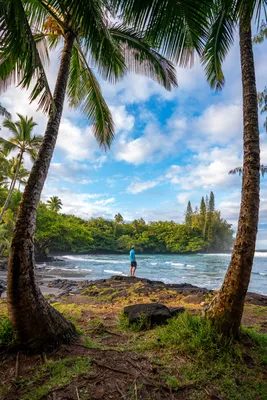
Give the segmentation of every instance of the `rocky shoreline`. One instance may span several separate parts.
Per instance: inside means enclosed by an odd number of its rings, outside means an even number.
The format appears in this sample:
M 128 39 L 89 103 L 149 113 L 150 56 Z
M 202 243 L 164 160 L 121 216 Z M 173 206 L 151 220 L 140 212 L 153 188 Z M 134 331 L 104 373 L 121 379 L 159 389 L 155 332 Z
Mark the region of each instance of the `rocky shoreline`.
M 153 295 L 153 293 L 157 293 L 167 291 L 172 291 L 183 296 L 188 298 L 193 303 L 199 303 L 205 300 L 205 298 L 214 292 L 205 288 L 201 288 L 188 283 L 174 284 L 166 284 L 160 281 L 156 281 L 137 277 L 115 276 L 106 279 L 92 280 L 81 280 L 77 281 L 73 280 L 57 278 L 58 279 L 52 279 L 37 272 L 37 281 L 44 294 L 50 294 L 54 295 L 56 300 L 64 296 L 84 294 L 86 292 L 96 297 L 101 292 L 105 291 L 105 295 L 110 297 L 111 301 L 116 299 L 116 298 L 125 296 L 127 291 L 133 284 L 140 283 L 139 294 L 145 297 Z M 5 293 L 6 289 L 7 263 L 7 259 L 0 259 L 0 297 Z M 263 306 L 267 306 L 267 296 L 260 294 L 248 292 L 246 298 L 246 303 L 254 304 Z

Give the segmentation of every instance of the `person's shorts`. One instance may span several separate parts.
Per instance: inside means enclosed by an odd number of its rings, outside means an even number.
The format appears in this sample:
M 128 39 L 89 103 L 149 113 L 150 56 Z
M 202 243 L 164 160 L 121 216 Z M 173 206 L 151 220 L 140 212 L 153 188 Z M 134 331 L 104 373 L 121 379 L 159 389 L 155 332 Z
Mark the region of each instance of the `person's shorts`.
M 135 261 L 131 262 L 131 267 L 135 267 L 136 269 L 137 265 L 137 263 L 138 262 Z

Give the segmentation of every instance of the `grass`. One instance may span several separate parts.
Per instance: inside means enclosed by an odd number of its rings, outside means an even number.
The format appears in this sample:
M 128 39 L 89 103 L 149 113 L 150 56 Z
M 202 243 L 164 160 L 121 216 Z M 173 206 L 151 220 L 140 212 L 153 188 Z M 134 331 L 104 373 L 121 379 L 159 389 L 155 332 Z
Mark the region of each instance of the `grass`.
M 87 336 L 86 338 L 85 336 L 84 345 L 86 348 L 92 348 L 101 349 L 102 347 L 92 341 L 90 337 Z
M 38 400 L 49 393 L 52 388 L 59 387 L 63 386 L 69 383 L 76 377 L 89 371 L 92 364 L 92 359 L 87 357 L 75 357 L 77 358 L 65 359 L 57 361 L 49 361 L 34 375 L 27 381 L 22 381 L 20 385 L 29 389 L 21 398 L 23 400 Z M 35 388 L 33 388 L 33 384 L 37 384 L 41 381 L 45 381 L 42 385 Z
M 199 386 L 205 387 L 210 383 L 218 389 L 222 395 L 231 400 L 253 400 L 258 398 L 267 400 L 267 383 L 264 379 L 264 372 L 261 367 L 267 362 L 267 334 L 263 335 L 248 329 L 243 329 L 243 335 L 246 342 L 236 342 L 232 340 L 224 338 L 215 330 L 207 320 L 198 316 L 192 316 L 187 313 L 179 315 L 171 320 L 167 326 L 157 328 L 154 340 L 154 346 L 158 348 L 162 348 L 167 358 L 168 351 L 170 355 L 177 353 L 181 355 L 186 361 L 179 366 L 179 371 L 186 383 L 192 383 Z M 179 386 L 179 382 L 168 377 L 169 385 Z
M 8 318 L 4 316 L 0 320 L 0 346 L 7 347 L 7 346 L 11 346 L 14 342 L 15 339 L 14 334 L 12 327 Z
M 119 321 L 118 326 L 119 324 L 119 329 L 123 331 L 132 331 L 136 332 L 144 330 L 147 330 L 151 328 L 151 324 L 149 320 L 145 314 L 140 314 L 140 316 L 138 322 L 134 323 L 130 323 L 128 318 L 122 310 L 120 313 L 119 317 Z

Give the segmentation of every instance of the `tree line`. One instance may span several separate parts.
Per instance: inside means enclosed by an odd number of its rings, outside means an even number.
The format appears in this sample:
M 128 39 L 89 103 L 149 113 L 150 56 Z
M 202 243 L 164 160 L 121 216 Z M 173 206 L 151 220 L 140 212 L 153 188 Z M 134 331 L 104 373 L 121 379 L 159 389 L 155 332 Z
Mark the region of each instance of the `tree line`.
M 169 90 L 177 85 L 175 65 L 187 66 L 193 61 L 194 53 L 198 54 L 204 67 L 208 83 L 217 90 L 221 90 L 225 83 L 222 65 L 235 38 L 235 29 L 239 28 L 240 53 L 243 95 L 243 130 L 244 146 L 242 192 L 239 223 L 231 260 L 223 285 L 205 315 L 224 334 L 237 336 L 241 322 L 245 297 L 251 274 L 258 226 L 260 170 L 258 108 L 251 26 L 253 15 L 260 21 L 262 14 L 266 23 L 266 2 L 261 1 L 197 0 L 182 0 L 178 3 L 171 0 L 113 0 L 84 2 L 63 0 L 31 1 L 7 1 L 0 2 L 1 48 L 0 73 L 1 88 L 6 89 L 13 81 L 23 88 L 31 88 L 30 101 L 38 99 L 40 107 L 48 116 L 47 125 L 41 147 L 24 190 L 17 217 L 9 256 L 8 295 L 9 315 L 17 334 L 17 341 L 27 347 L 40 349 L 62 343 L 70 343 L 76 336 L 74 326 L 48 304 L 42 295 L 34 279 L 34 241 L 38 204 L 55 147 L 63 110 L 64 98 L 68 98 L 70 106 L 80 108 L 90 123 L 100 146 L 109 148 L 114 136 L 114 123 L 93 70 L 97 70 L 102 78 L 114 82 L 131 72 L 144 74 L 152 78 Z M 60 65 L 53 95 L 52 95 L 43 64 L 49 59 L 49 50 L 54 48 L 61 43 Z M 113 21 L 120 19 L 121 24 L 112 24 L 109 18 L 110 13 Z M 261 34 L 266 36 L 264 25 Z
M 173 221 L 160 221 L 146 223 L 143 217 L 130 222 L 124 221 L 123 216 L 119 213 L 114 216 L 114 220 L 100 218 L 92 218 L 87 221 L 72 215 L 63 214 L 59 212 L 62 207 L 62 201 L 56 196 L 52 196 L 46 203 L 40 202 L 38 206 L 35 240 L 35 253 L 37 261 L 52 253 L 64 253 L 71 252 L 75 253 L 98 252 L 118 252 L 125 253 L 129 251 L 132 245 L 135 245 L 136 251 L 140 253 L 182 253 L 208 251 L 229 251 L 233 244 L 233 231 L 229 223 L 220 217 L 220 211 L 214 209 L 210 210 L 203 206 L 203 196 L 200 205 L 200 212 L 197 208 L 192 212 L 188 211 L 192 203 L 186 210 L 184 223 L 177 223 Z M 8 254 L 11 243 L 12 235 L 19 204 L 22 194 L 16 189 L 13 194 L 8 209 L 4 212 L 3 222 L 0 226 L 0 235 L 2 244 L 0 248 L 0 255 Z M 8 188 L 1 188 L 0 193 L 0 208 L 8 192 Z

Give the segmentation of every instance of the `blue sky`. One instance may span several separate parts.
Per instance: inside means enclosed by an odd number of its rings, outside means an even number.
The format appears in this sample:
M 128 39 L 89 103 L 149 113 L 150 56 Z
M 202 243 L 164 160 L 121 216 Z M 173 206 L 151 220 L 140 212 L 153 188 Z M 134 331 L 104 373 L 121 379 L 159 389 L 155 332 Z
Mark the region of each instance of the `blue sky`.
M 78 111 L 70 110 L 66 102 L 57 145 L 42 197 L 45 202 L 52 195 L 58 195 L 63 201 L 63 212 L 71 213 L 86 219 L 99 216 L 111 218 L 119 211 L 126 220 L 143 217 L 146 221 L 159 220 L 174 220 L 182 223 L 187 202 L 191 200 L 193 206 L 199 205 L 201 196 L 208 194 L 211 190 L 215 193 L 216 207 L 221 210 L 223 216 L 236 228 L 240 201 L 241 178 L 237 176 L 229 176 L 227 171 L 242 164 L 242 108 L 239 51 L 237 38 L 224 66 L 226 85 L 222 92 L 216 93 L 208 87 L 202 67 L 197 59 L 192 69 L 177 69 L 179 88 L 168 92 L 151 80 L 142 76 L 129 75 L 122 81 L 114 85 L 101 81 L 102 90 L 112 112 L 116 127 L 116 137 L 109 152 L 100 151 L 92 133 L 90 126 Z M 11 86 L 1 97 L 1 103 L 9 109 L 15 119 L 16 112 L 26 115 L 33 116 L 38 125 L 35 132 L 43 135 L 46 123 L 46 116 L 36 110 L 36 104 L 28 104 L 28 93 Z M 261 180 L 261 203 L 258 248 L 267 248 L 267 177 Z M 266 72 L 267 58 L 267 42 L 254 47 L 258 90 L 263 90 L 267 82 Z M 261 162 L 267 164 L 267 138 L 263 128 L 264 117 L 260 116 L 261 142 Z M 53 53 L 47 73 L 53 88 L 58 66 L 58 54 Z M 2 136 L 7 137 L 9 133 L 2 129 Z M 25 159 L 26 166 L 30 167 L 30 161 Z

